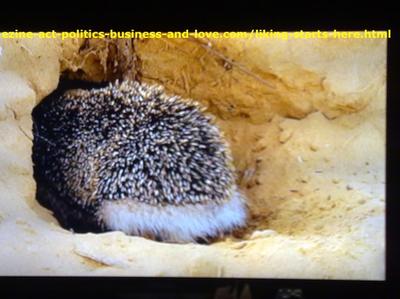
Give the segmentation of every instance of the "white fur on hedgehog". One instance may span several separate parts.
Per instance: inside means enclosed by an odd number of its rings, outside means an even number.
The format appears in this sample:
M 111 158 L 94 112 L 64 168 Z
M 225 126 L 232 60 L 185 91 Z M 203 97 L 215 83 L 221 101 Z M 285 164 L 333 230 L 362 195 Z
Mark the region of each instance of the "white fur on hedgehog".
M 245 198 L 236 190 L 227 202 L 218 204 L 213 202 L 193 205 L 189 204 L 180 206 L 168 205 L 162 207 L 158 206 L 154 206 L 134 200 L 104 201 L 99 211 L 99 215 L 110 229 L 115 230 L 119 230 L 131 235 L 141 235 L 144 231 L 156 235 L 161 233 L 164 241 L 182 243 L 195 241 L 196 238 L 209 235 L 213 237 L 217 231 L 222 233 L 221 229 L 226 230 L 231 230 L 244 225 L 246 220 Z

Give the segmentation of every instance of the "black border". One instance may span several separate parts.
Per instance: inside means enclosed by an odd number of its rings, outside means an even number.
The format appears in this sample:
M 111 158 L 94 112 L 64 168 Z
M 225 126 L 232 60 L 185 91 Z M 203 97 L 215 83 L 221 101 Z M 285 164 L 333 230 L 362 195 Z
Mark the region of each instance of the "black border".
M 274 298 L 278 288 L 302 288 L 304 298 L 337 298 L 341 296 L 359 298 L 395 298 L 393 294 L 400 294 L 398 275 L 400 270 L 397 256 L 400 252 L 397 236 L 399 203 L 400 196 L 397 187 L 400 178 L 397 172 L 400 152 L 399 138 L 395 131 L 399 130 L 398 102 L 396 98 L 399 94 L 399 67 L 398 60 L 399 46 L 398 29 L 395 25 L 395 6 L 385 6 L 379 3 L 372 4 L 363 3 L 361 8 L 370 7 L 366 12 L 359 8 L 357 14 L 347 8 L 347 4 L 331 3 L 328 8 L 302 3 L 296 9 L 296 17 L 291 16 L 286 3 L 280 8 L 264 5 L 245 4 L 239 7 L 237 12 L 229 12 L 225 9 L 229 3 L 216 4 L 206 7 L 206 13 L 200 12 L 202 4 L 196 2 L 197 7 L 172 7 L 162 12 L 155 12 L 153 7 L 149 10 L 139 7 L 134 3 L 129 6 L 123 6 L 119 11 L 115 11 L 115 3 L 110 1 L 98 5 L 70 5 L 69 9 L 58 8 L 53 11 L 44 12 L 39 5 L 39 12 L 35 14 L 31 9 L 4 9 L 1 13 L 0 31 L 17 29 L 23 31 L 92 29 L 97 30 L 159 30 L 163 31 L 188 29 L 229 31 L 258 29 L 289 30 L 362 30 L 366 29 L 383 30 L 391 29 L 392 37 L 388 40 L 387 121 L 387 232 L 386 281 L 312 280 L 271 279 L 163 278 L 94 277 L 0 277 L 0 289 L 6 298 L 15 298 L 15 295 L 50 297 L 107 298 L 128 295 L 152 294 L 156 296 L 162 294 L 212 294 L 217 287 L 249 285 L 254 298 Z M 193 9 L 199 14 L 192 17 Z M 77 10 L 82 16 L 76 16 Z
M 208 295 L 212 294 L 219 288 L 230 286 L 242 288 L 247 284 L 250 288 L 253 299 L 260 298 L 275 298 L 270 296 L 275 295 L 279 289 L 301 289 L 305 298 L 337 298 L 341 297 L 352 298 L 386 298 L 388 291 L 385 282 L 371 281 L 331 280 L 255 279 L 201 278 L 167 278 L 119 277 L 8 277 L 2 279 L 0 285 L 3 294 L 11 298 L 15 295 L 32 295 L 36 297 L 69 298 L 112 298 L 116 296 L 148 294 L 157 295 L 173 294 Z

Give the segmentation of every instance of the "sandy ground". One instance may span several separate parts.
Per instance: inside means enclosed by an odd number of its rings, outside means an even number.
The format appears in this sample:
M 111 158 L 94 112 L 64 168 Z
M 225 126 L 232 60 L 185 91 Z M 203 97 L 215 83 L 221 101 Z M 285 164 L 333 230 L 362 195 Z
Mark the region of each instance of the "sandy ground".
M 385 239 L 385 166 L 386 42 L 375 40 L 302 40 L 289 41 L 269 40 L 216 40 L 209 43 L 199 40 L 156 40 L 136 41 L 135 47 L 121 42 L 110 46 L 103 41 L 9 40 L 0 41 L 0 275 L 90 275 L 252 277 L 384 280 Z M 31 157 L 32 138 L 30 113 L 35 104 L 56 87 L 61 70 L 95 80 L 110 79 L 119 72 L 130 78 L 139 78 L 144 81 L 163 84 L 169 92 L 197 99 L 209 108 L 230 143 L 241 189 L 247 196 L 251 212 L 249 226 L 240 237 L 230 236 L 211 245 L 188 244 L 184 245 L 164 244 L 116 232 L 101 234 L 75 234 L 60 228 L 51 213 L 36 202 Z M 117 61 L 117 68 L 110 70 L 110 60 Z

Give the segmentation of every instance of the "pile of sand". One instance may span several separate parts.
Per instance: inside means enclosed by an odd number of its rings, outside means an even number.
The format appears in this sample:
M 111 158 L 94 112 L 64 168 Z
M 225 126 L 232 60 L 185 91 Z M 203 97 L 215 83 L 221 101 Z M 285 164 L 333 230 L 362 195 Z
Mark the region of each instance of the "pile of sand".
M 96 40 L 40 40 L 36 39 L 0 40 L 0 275 L 91 275 L 250 277 L 362 279 L 384 279 L 385 167 L 386 46 L 385 40 L 266 40 L 184 40 L 161 39 L 126 41 Z M 74 234 L 61 228 L 50 212 L 36 202 L 31 157 L 32 138 L 30 113 L 34 106 L 57 86 L 61 71 L 71 76 L 99 81 L 121 77 L 163 84 L 169 92 L 199 100 L 215 115 L 231 146 L 238 175 L 238 183 L 249 200 L 251 212 L 249 227 L 240 239 L 231 237 L 211 245 L 180 245 L 159 243 L 138 237 L 131 237 L 119 232 L 100 234 Z

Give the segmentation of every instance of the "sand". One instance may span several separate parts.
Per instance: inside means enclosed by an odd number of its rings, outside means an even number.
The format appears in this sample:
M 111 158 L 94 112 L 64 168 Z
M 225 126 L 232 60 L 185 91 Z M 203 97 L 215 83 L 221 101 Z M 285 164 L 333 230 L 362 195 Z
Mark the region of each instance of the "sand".
M 133 44 L 126 41 L 82 40 L 42 40 L 36 39 L 0 40 L 0 275 L 159 276 L 295 278 L 384 280 L 385 276 L 385 135 L 386 83 L 386 40 L 238 40 L 136 40 Z M 210 245 L 161 243 L 117 232 L 98 234 L 78 234 L 62 229 L 50 211 L 36 203 L 31 157 L 32 138 L 30 113 L 34 106 L 57 86 L 61 71 L 69 76 L 95 80 L 122 78 L 138 79 L 146 82 L 163 84 L 168 92 L 197 99 L 207 107 L 224 133 L 232 149 L 239 185 L 248 199 L 251 215 L 248 228 L 239 236 L 229 236 Z

